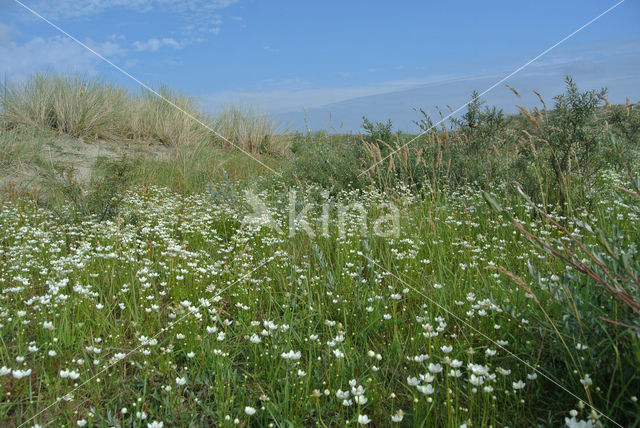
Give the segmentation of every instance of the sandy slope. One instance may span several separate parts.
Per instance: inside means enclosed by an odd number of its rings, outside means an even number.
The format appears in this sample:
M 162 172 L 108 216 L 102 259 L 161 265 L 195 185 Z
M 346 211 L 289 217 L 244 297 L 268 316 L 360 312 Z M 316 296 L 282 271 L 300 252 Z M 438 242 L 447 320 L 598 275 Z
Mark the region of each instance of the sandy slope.
M 72 169 L 74 179 L 81 183 L 88 183 L 94 173 L 93 166 L 99 158 L 115 159 L 122 156 L 133 157 L 143 156 L 166 157 L 171 153 L 171 149 L 163 145 L 138 142 L 107 141 L 103 140 L 85 142 L 81 140 L 64 136 L 46 139 L 35 155 L 40 159 L 36 161 L 25 157 L 12 160 L 11 164 L 0 166 L 0 189 L 10 186 L 17 188 L 22 188 L 34 186 L 41 187 L 43 180 L 43 174 L 49 167 L 58 166 Z

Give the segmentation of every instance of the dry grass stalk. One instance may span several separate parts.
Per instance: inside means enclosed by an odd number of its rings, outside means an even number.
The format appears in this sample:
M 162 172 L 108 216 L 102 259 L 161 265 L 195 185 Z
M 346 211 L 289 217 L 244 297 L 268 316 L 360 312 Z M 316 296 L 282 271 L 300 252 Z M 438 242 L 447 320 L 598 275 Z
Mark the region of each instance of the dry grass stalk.
M 521 96 L 517 90 L 511 86 L 507 84 L 505 86 L 509 89 L 519 98 L 521 98 Z
M 516 106 L 535 127 L 539 130 L 541 130 L 541 127 L 539 122 L 538 121 L 527 109 L 520 105 L 516 105 Z
M 547 106 L 545 101 L 541 94 L 537 91 L 534 90 L 533 92 L 537 95 L 545 110 L 547 109 Z

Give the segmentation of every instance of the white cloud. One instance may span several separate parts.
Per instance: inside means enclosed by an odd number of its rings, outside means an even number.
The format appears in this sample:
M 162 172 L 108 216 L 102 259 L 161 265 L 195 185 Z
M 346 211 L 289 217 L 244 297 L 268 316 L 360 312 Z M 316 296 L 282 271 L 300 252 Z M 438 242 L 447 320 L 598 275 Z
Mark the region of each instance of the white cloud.
M 183 0 L 95 0 L 80 2 L 73 0 L 58 0 L 54 2 L 47 0 L 39 0 L 37 1 L 25 2 L 37 12 L 48 18 L 55 19 L 66 19 L 90 16 L 102 13 L 110 9 L 119 8 L 127 9 L 143 13 L 155 11 L 169 11 L 179 13 L 189 13 L 208 14 L 212 11 L 218 10 L 226 8 L 240 0 L 191 0 L 187 1 Z
M 108 11 L 117 10 L 148 14 L 157 13 L 170 14 L 176 25 L 182 25 L 182 32 L 184 36 L 194 37 L 198 35 L 209 34 L 218 35 L 221 30 L 222 18 L 219 14 L 220 11 L 238 2 L 240 0 L 93 0 L 82 2 L 74 0 L 59 0 L 55 1 L 45 0 L 22 0 L 33 10 L 47 19 L 58 21 L 85 19 L 89 19 Z M 38 20 L 36 16 L 29 13 L 17 4 L 11 7 L 13 19 L 25 19 Z
M 221 30 L 222 19 L 220 15 L 216 14 L 211 15 L 202 11 L 199 13 L 194 13 L 193 16 L 189 16 L 188 21 L 191 23 L 184 28 L 187 34 L 208 33 L 218 35 Z
M 198 28 L 198 32 L 204 33 L 208 33 L 212 34 L 217 35 L 220 33 L 221 29 L 220 27 L 212 25 L 203 25 Z
M 47 38 L 36 37 L 22 44 L 10 41 L 0 45 L 0 74 L 5 74 L 12 80 L 21 80 L 35 72 L 48 70 L 55 72 L 85 73 L 94 74 L 96 65 L 102 60 L 72 40 L 61 36 L 55 36 Z M 123 55 L 126 51 L 117 43 L 110 41 L 98 43 L 88 39 L 85 43 L 95 51 L 108 58 Z
M 99 44 L 96 44 L 91 41 L 85 43 L 91 48 L 100 54 L 105 57 L 110 57 L 124 55 L 126 51 L 120 44 L 116 42 L 110 41 L 103 42 Z
M 142 51 L 157 52 L 160 48 L 165 47 L 171 47 L 175 49 L 181 49 L 188 43 L 184 41 L 179 42 L 172 38 L 165 38 L 160 39 L 152 38 L 144 42 L 136 41 L 132 44 L 137 51 Z
M 125 69 L 129 69 L 134 67 L 138 65 L 140 61 L 136 58 L 137 59 L 130 59 L 125 61 L 124 66 Z

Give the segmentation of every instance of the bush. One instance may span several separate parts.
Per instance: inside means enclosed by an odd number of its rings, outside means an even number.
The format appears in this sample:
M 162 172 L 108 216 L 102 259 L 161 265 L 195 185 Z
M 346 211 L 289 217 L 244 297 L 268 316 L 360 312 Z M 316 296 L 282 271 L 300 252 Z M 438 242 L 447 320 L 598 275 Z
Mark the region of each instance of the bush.
M 555 106 L 544 129 L 544 139 L 548 144 L 547 163 L 552 171 L 559 194 L 559 202 L 563 207 L 565 202 L 570 202 L 572 192 L 581 196 L 590 189 L 595 173 L 607 162 L 601 155 L 604 139 L 602 134 L 603 126 L 597 121 L 598 105 L 605 100 L 606 90 L 580 92 L 572 79 L 567 76 L 566 81 L 567 90 L 565 94 L 558 95 L 555 99 Z M 571 187 L 568 186 L 569 173 L 575 172 Z
M 386 123 L 378 122 L 373 123 L 364 116 L 362 116 L 363 122 L 362 128 L 366 131 L 365 136 L 366 141 L 370 143 L 377 143 L 381 141 L 389 143 L 393 140 L 394 134 L 392 131 L 392 121 L 389 119 Z
M 365 186 L 367 181 L 365 176 L 360 175 L 364 165 L 365 152 L 361 143 L 354 136 L 342 136 L 325 134 L 320 136 L 296 134 L 293 138 L 291 147 L 292 157 L 282 173 L 289 184 L 300 183 L 315 184 L 334 191 L 352 188 L 360 188 Z

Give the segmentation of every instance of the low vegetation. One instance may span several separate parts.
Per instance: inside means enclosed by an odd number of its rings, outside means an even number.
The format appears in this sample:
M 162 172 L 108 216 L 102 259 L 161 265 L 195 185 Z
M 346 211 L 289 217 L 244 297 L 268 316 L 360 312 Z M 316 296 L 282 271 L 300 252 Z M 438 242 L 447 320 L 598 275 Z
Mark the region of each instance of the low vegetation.
M 3 186 L 0 216 L 0 421 L 6 426 L 343 426 L 347 424 L 381 426 L 640 426 L 640 360 L 640 180 L 637 156 L 640 116 L 634 104 L 610 105 L 604 91 L 582 91 L 568 78 L 566 91 L 548 105 L 540 96 L 540 106 L 509 116 L 474 99 L 463 116 L 437 124 L 420 109 L 420 136 L 393 132 L 393 123 L 363 120 L 363 134 L 349 135 L 318 133 L 275 135 L 277 128 L 259 111 L 239 107 L 212 118 L 198 112 L 193 101 L 164 89 L 165 96 L 223 135 L 225 140 L 149 95 L 133 95 L 108 83 L 73 77 L 41 75 L 21 86 L 7 86 L 0 111 L 0 168 Z M 70 137 L 84 148 L 102 145 L 109 150 L 91 162 L 90 174 L 83 178 L 77 172 L 78 161 L 63 157 Z M 234 144 L 253 154 L 266 168 L 233 148 Z

